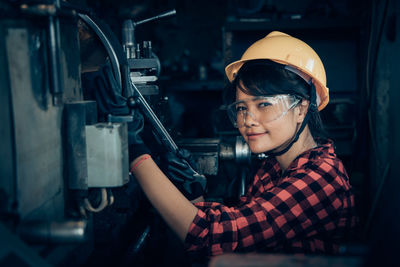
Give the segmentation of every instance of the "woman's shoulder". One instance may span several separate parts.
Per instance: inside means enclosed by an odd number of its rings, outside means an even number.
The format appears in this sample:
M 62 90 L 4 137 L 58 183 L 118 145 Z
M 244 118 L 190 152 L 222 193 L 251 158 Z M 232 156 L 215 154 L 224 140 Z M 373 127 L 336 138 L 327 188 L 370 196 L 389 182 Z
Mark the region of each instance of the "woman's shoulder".
M 337 156 L 334 149 L 333 141 L 327 140 L 326 142 L 320 143 L 316 148 L 312 149 L 298 158 L 290 168 L 285 172 L 285 176 L 282 182 L 292 180 L 292 181 L 300 179 L 303 182 L 307 184 L 314 184 L 321 187 L 330 186 L 336 186 L 342 188 L 350 188 L 348 175 L 342 161 Z
M 291 164 L 288 169 L 304 169 L 315 168 L 319 166 L 326 169 L 326 164 L 333 167 L 338 167 L 343 165 L 342 161 L 337 157 L 335 150 L 335 146 L 333 141 L 329 139 L 317 139 L 317 146 L 299 155 Z

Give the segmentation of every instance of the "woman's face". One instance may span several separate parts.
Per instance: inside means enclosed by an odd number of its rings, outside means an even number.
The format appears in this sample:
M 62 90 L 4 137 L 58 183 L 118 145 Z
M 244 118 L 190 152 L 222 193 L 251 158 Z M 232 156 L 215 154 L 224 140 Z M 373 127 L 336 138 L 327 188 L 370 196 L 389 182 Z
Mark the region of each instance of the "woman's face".
M 303 117 L 300 113 L 300 108 L 296 107 L 289 110 L 286 114 L 275 120 L 269 122 L 266 118 L 266 115 L 261 113 L 257 108 L 258 103 L 252 103 L 247 106 L 248 111 L 252 114 L 252 116 L 248 115 L 243 126 L 238 128 L 253 153 L 260 153 L 272 150 L 281 150 L 281 147 L 289 143 L 295 134 L 298 126 L 302 121 Z M 239 89 L 236 90 L 236 97 L 237 101 L 248 99 L 253 96 L 246 94 Z

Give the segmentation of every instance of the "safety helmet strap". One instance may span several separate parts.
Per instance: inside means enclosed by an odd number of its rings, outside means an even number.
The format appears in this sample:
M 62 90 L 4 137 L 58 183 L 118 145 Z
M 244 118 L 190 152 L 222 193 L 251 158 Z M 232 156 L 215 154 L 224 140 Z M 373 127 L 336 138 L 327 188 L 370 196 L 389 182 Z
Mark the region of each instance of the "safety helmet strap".
M 308 122 L 310 115 L 310 111 L 313 111 L 317 109 L 316 102 L 316 90 L 313 83 L 311 85 L 311 92 L 310 103 L 308 107 L 306 115 L 302 123 L 300 128 L 297 132 L 295 136 L 289 144 L 283 150 L 276 152 L 271 151 L 265 152 L 263 153 L 267 156 L 279 156 L 287 152 L 298 139 Z

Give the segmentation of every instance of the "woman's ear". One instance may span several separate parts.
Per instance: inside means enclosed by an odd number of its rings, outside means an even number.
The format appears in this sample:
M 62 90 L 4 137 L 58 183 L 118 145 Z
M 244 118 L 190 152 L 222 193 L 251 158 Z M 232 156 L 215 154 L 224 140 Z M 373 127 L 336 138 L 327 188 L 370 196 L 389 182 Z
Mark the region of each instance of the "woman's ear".
M 308 109 L 309 103 L 309 101 L 303 98 L 297 107 L 297 113 L 296 111 L 297 121 L 298 123 L 302 123 L 304 119 Z

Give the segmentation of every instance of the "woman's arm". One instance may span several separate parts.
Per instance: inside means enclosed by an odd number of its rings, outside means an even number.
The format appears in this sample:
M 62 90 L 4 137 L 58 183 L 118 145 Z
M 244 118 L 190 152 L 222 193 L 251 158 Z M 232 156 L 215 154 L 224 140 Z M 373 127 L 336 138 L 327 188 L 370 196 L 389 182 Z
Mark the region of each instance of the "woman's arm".
M 185 247 L 188 251 L 199 251 L 206 250 L 211 256 L 234 251 L 243 252 L 262 250 L 269 248 L 280 250 L 284 246 L 292 246 L 300 251 L 311 252 L 324 252 L 335 253 L 337 248 L 333 242 L 335 238 L 339 237 L 351 222 L 349 215 L 354 204 L 348 188 L 340 180 L 346 174 L 336 172 L 340 167 L 328 171 L 326 164 L 315 163 L 315 168 L 309 169 L 302 169 L 297 173 L 292 171 L 288 177 L 284 177 L 280 183 L 268 190 L 264 190 L 262 183 L 258 183 L 261 194 L 247 199 L 238 206 L 230 207 L 214 202 L 204 202 L 196 206 L 200 208 L 187 235 Z M 326 172 L 322 176 L 321 172 Z
M 167 223 L 179 237 L 183 241 L 184 241 L 190 226 L 198 211 L 198 209 L 187 199 L 183 195 L 164 174 L 155 163 L 152 158 L 148 158 L 140 163 L 134 168 L 133 173 L 148 198 L 152 204 L 158 211 Z M 140 157 L 131 162 L 131 168 L 136 164 L 144 157 Z

